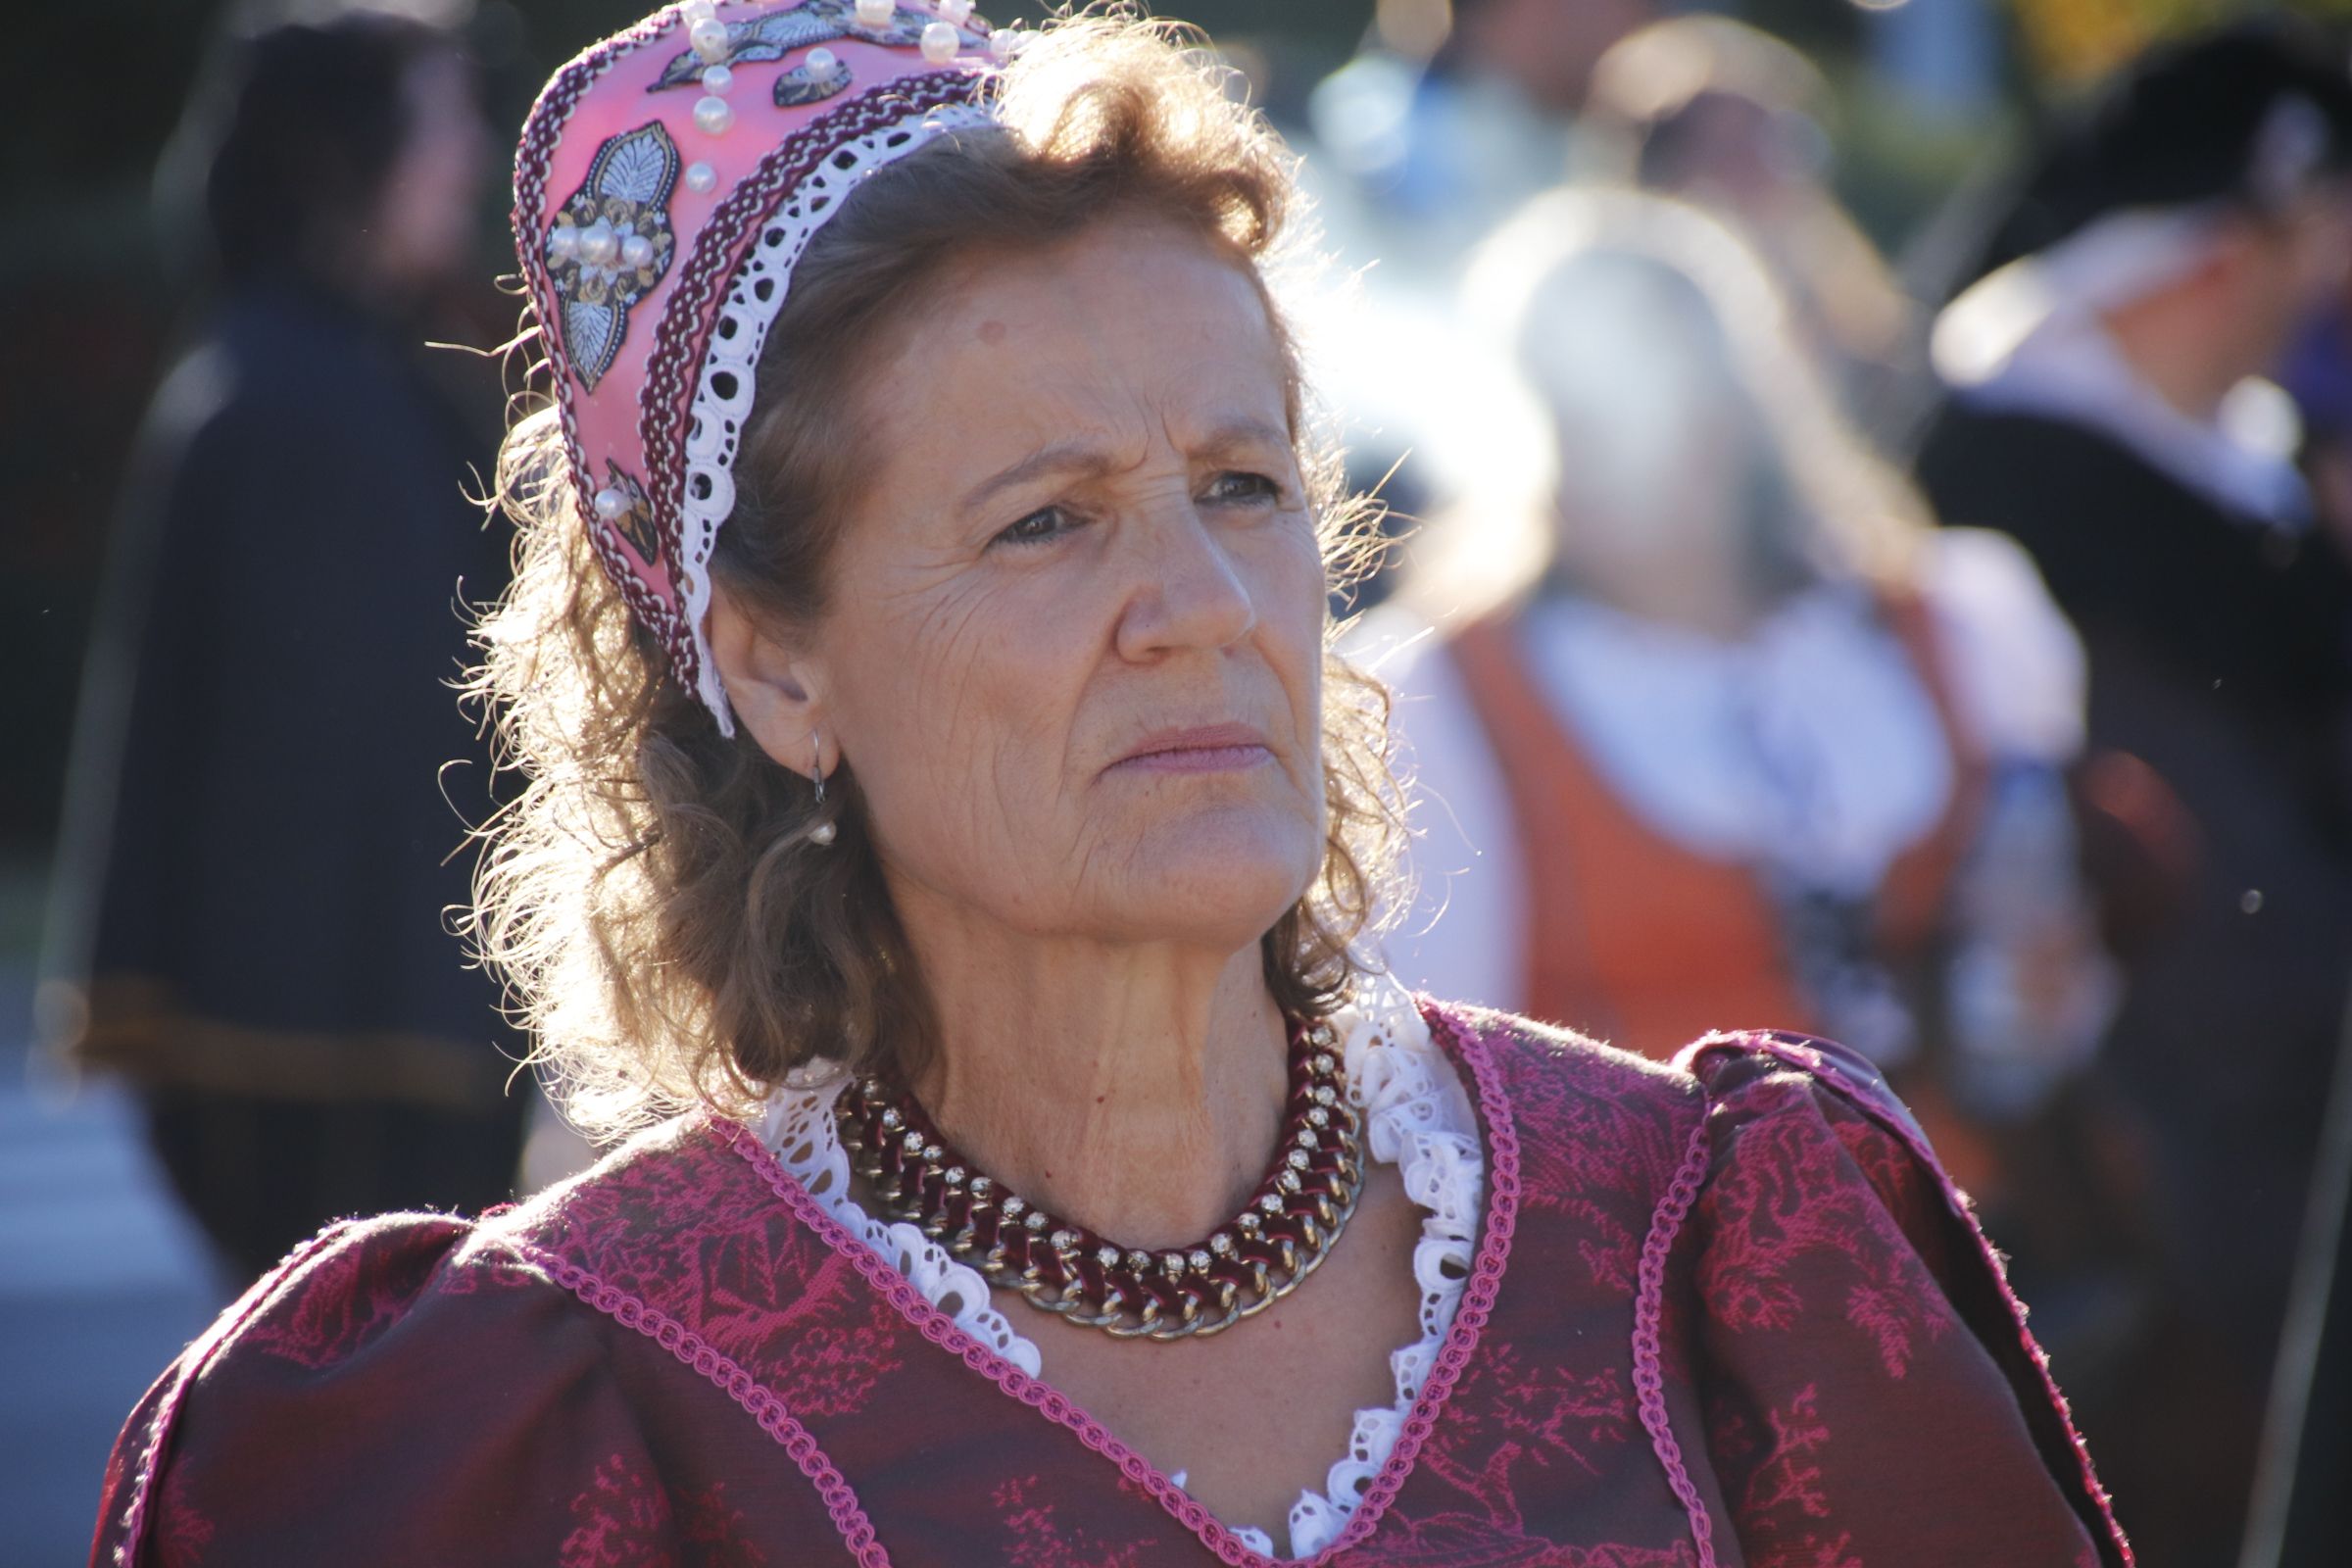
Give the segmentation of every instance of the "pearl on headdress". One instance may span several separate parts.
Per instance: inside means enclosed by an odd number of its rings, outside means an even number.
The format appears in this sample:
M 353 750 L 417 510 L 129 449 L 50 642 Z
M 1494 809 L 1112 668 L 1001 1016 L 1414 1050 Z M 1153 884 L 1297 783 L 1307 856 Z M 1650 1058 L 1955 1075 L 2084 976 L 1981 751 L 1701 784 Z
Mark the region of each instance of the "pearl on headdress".
M 715 188 L 716 174 L 711 166 L 705 162 L 697 162 L 685 170 L 685 182 L 690 190 L 699 194 L 706 194 Z
M 973 0 L 938 0 L 937 12 L 942 19 L 959 27 L 970 19 L 974 9 Z
M 618 488 L 605 488 L 597 493 L 593 500 L 594 509 L 600 518 L 608 522 L 616 521 L 629 510 L 627 496 Z
M 630 270 L 642 270 L 652 263 L 655 249 L 652 241 L 644 235 L 632 233 L 621 242 L 619 256 L 623 267 Z
M 829 48 L 819 47 L 809 51 L 804 61 L 804 67 L 813 76 L 821 76 L 832 72 L 838 64 L 838 57 Z
M 578 233 L 577 252 L 580 260 L 592 266 L 609 267 L 618 254 L 619 240 L 610 220 L 601 218 Z
M 712 15 L 691 23 L 688 32 L 688 40 L 694 52 L 708 62 L 714 64 L 723 62 L 730 52 L 730 43 L 727 26 Z
M 957 28 L 951 23 L 936 21 L 926 24 L 921 33 L 919 43 L 921 53 L 927 62 L 936 65 L 943 65 L 953 60 L 960 47 L 960 35 Z
M 557 224 L 550 234 L 549 251 L 556 260 L 568 261 L 577 258 L 579 245 L 579 230 L 572 223 Z
M 878 28 L 890 25 L 895 20 L 897 7 L 896 0 L 856 0 L 855 14 L 857 22 L 863 27 Z
M 992 53 L 999 62 L 1007 62 L 1028 45 L 1030 35 L 1025 30 L 1009 27 L 1002 27 L 993 31 L 988 38 Z
M 714 136 L 723 135 L 734 123 L 734 111 L 724 99 L 708 95 L 698 100 L 694 109 L 695 123 L 704 133 Z
M 701 80 L 707 93 L 724 96 L 733 86 L 733 74 L 730 68 L 724 65 L 712 65 L 703 73 Z

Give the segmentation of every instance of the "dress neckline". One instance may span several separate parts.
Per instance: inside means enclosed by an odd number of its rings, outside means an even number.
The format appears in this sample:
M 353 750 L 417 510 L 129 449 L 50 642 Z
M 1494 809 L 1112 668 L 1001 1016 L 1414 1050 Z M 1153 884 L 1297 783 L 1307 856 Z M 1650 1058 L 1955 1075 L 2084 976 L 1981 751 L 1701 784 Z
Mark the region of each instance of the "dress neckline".
M 1351 1507 L 1320 1499 L 1343 1517 L 1335 1535 L 1299 1556 L 1278 1557 L 1262 1531 L 1229 1526 L 1039 1374 L 1037 1349 L 987 1302 L 986 1283 L 912 1228 L 882 1225 L 849 1199 L 846 1161 L 824 1158 L 824 1138 L 839 1154 L 827 1095 L 812 1117 L 823 1083 L 803 1079 L 778 1094 L 762 1128 L 719 1122 L 719 1138 L 749 1162 L 790 1211 L 850 1264 L 920 1333 L 995 1382 L 1003 1393 L 1076 1435 L 1195 1535 L 1220 1561 L 1246 1568 L 1297 1562 L 1320 1563 L 1368 1537 L 1413 1470 L 1420 1448 L 1473 1353 L 1500 1288 L 1519 1196 L 1519 1153 L 1506 1095 L 1483 1041 L 1425 999 L 1411 999 L 1386 979 L 1376 981 L 1347 1029 L 1351 1095 L 1358 1091 L 1357 1061 L 1383 1030 L 1417 1037 L 1422 1049 L 1458 1071 L 1484 1156 L 1474 1239 L 1448 1325 L 1400 1351 L 1391 1359 L 1403 1384 L 1406 1357 L 1426 1352 L 1412 1370 L 1419 1386 L 1394 1409 L 1358 1411 L 1357 1442 L 1333 1471 L 1353 1464 L 1370 1473 Z M 1392 1119 L 1389 1138 L 1375 1138 L 1374 1157 L 1392 1158 L 1443 1137 Z M 1358 1455 L 1367 1413 L 1380 1414 L 1386 1456 Z M 953 1296 L 959 1309 L 952 1313 L 940 1303 Z M 958 1293 L 965 1274 L 976 1294 Z

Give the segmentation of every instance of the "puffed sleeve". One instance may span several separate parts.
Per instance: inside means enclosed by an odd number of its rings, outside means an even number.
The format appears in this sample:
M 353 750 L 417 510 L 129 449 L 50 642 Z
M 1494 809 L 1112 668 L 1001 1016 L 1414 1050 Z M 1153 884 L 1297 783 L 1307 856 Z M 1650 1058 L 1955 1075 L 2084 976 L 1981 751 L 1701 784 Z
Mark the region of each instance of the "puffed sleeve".
M 261 1281 L 170 1367 L 132 1414 L 110 1460 L 92 1554 L 93 1567 L 318 1563 L 346 1565 L 499 1564 L 623 1560 L 580 1553 L 578 1500 L 657 1473 L 627 1400 L 607 1368 L 595 1319 L 532 1268 L 468 1244 L 470 1226 L 448 1216 L 399 1216 L 332 1227 Z M 664 1560 L 668 1543 L 631 1537 L 632 1560 Z
M 1702 1394 L 1710 1460 L 1748 1568 L 1980 1568 L 1988 1564 L 2097 1568 L 2132 1560 L 2041 1354 L 1964 1199 L 1944 1176 L 1916 1125 L 1864 1058 L 1826 1043 L 1786 1035 L 1747 1035 L 1701 1042 L 1682 1061 L 1709 1092 L 1708 1168 L 1690 1214 L 1687 1258 L 1698 1306 L 1687 1341 Z

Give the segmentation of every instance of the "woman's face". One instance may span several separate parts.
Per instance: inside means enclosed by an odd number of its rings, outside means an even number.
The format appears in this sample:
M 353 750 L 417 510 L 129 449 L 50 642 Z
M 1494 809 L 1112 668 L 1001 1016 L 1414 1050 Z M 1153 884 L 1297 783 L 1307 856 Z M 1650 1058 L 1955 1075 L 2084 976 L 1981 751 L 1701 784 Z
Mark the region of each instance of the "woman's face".
M 1049 251 L 976 258 L 955 267 L 897 334 L 861 398 L 863 447 L 876 456 L 851 513 L 805 665 L 813 720 L 861 783 L 892 894 L 912 925 L 918 907 L 1027 935 L 1197 945 L 1233 953 L 1255 941 L 1310 884 L 1324 853 L 1319 670 L 1326 584 L 1287 412 L 1284 355 L 1250 275 L 1200 239 L 1159 220 L 1116 217 Z

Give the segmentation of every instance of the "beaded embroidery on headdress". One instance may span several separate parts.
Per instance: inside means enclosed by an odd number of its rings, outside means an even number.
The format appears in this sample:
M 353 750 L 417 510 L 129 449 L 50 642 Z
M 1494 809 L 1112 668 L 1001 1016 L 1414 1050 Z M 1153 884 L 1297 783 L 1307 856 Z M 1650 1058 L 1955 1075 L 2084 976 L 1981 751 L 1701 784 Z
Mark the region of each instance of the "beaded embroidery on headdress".
M 586 51 L 555 74 L 528 116 L 516 161 L 514 220 L 518 256 L 552 368 L 580 522 L 634 616 L 662 644 L 673 673 L 732 734 L 732 716 L 704 636 L 712 545 L 734 503 L 733 462 L 750 413 L 759 356 L 805 246 L 863 177 L 952 130 L 989 122 L 980 99 L 987 63 L 1016 42 L 972 15 L 971 0 L 936 0 L 933 10 L 890 0 L 687 0 Z

